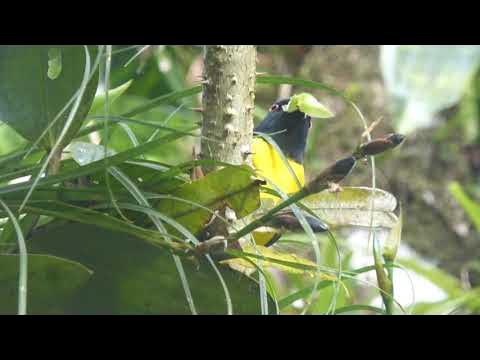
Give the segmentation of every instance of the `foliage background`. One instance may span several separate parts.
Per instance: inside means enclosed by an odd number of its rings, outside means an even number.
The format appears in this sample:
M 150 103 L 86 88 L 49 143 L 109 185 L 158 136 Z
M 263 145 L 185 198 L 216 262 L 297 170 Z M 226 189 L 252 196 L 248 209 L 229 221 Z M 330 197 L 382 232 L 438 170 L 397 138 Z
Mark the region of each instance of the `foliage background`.
M 259 46 L 257 71 L 301 78 L 325 83 L 345 92 L 359 107 L 370 122 L 382 118 L 373 134 L 383 135 L 404 128 L 410 128 L 407 141 L 400 150 L 378 158 L 377 186 L 394 194 L 402 204 L 404 217 L 402 243 L 399 258 L 409 272 L 396 271 L 395 293 L 397 300 L 408 309 L 415 295 L 414 306 L 409 308 L 416 313 L 474 313 L 478 311 L 477 303 L 471 301 L 470 291 L 479 286 L 480 276 L 478 223 L 480 214 L 473 204 L 478 203 L 480 167 L 480 134 L 478 130 L 480 103 L 479 57 L 473 55 L 469 64 L 465 59 L 470 55 L 445 49 L 436 54 L 434 63 L 418 49 L 409 49 L 417 67 L 408 68 L 406 57 L 396 64 L 393 70 L 382 64 L 381 46 Z M 112 104 L 110 110 L 112 114 L 122 114 L 151 99 L 201 83 L 203 47 L 158 45 L 113 46 L 110 88 L 115 88 L 133 79 L 127 91 Z M 273 101 L 303 91 L 311 92 L 337 114 L 330 122 L 314 122 L 309 140 L 306 161 L 307 177 L 311 177 L 358 145 L 363 128 L 351 109 L 340 99 L 319 91 L 287 85 L 274 86 L 258 84 L 256 95 L 255 122 L 260 121 Z M 170 126 L 184 131 L 202 120 L 200 114 L 192 109 L 202 106 L 200 95 L 161 105 L 134 118 Z M 350 269 L 372 264 L 372 259 L 367 244 L 367 232 L 351 228 L 336 234 L 343 256 L 344 268 Z M 366 274 L 360 281 L 347 280 L 337 299 L 339 307 L 362 302 L 380 306 L 381 300 L 374 286 L 376 280 L 373 274 Z M 192 159 L 192 147 L 198 146 L 198 139 L 186 137 L 143 154 L 146 159 L 172 164 L 178 164 Z M 285 296 L 312 283 L 308 277 L 272 271 L 271 278 L 279 294 Z M 5 124 L 0 125 L 0 156 L 25 146 L 27 141 Z M 299 233 L 283 237 L 276 246 L 313 258 L 310 247 L 305 245 L 307 238 Z M 434 86 L 436 77 L 446 76 L 450 87 L 458 88 L 458 98 L 452 103 L 438 101 L 443 96 L 456 98 L 446 90 L 422 89 L 422 75 Z M 132 134 L 117 126 L 110 135 L 110 147 L 118 153 L 132 147 Z M 409 74 L 415 73 L 419 76 L 402 96 L 395 94 L 391 83 L 387 85 L 385 79 L 387 71 L 395 71 L 400 75 L 396 77 L 397 85 Z M 320 237 L 323 266 L 338 266 L 335 249 L 326 237 Z M 332 288 L 325 288 L 308 309 L 312 313 L 324 313 L 329 305 Z M 369 166 L 360 166 L 345 184 L 355 186 L 368 186 L 370 175 Z M 138 142 L 146 141 L 155 130 L 130 123 L 130 128 Z M 284 309 L 284 313 L 301 313 L 306 301 L 300 299 Z M 418 104 L 429 104 L 430 112 L 417 107 L 417 112 L 411 110 L 406 118 L 403 110 L 414 100 Z M 83 139 L 98 144 L 104 133 L 100 131 Z M 420 127 L 420 117 L 428 117 L 427 125 Z M 352 312 L 370 313 L 369 309 L 358 309 Z M 100 76 L 99 91 L 105 86 Z M 161 129 L 157 135 L 168 134 Z M 433 96 L 413 96 L 428 93 Z

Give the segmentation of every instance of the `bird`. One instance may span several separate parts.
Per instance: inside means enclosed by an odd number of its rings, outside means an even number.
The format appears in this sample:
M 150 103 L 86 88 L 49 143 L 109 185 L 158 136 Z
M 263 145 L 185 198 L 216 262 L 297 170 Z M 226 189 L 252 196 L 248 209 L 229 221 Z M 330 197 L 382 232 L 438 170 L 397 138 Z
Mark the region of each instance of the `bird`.
M 261 123 L 254 128 L 254 134 L 262 133 L 270 136 L 285 156 L 294 174 L 291 173 L 281 155 L 269 142 L 260 136 L 254 137 L 252 144 L 252 159 L 253 165 L 259 176 L 264 177 L 269 181 L 274 183 L 283 192 L 287 194 L 293 193 L 301 189 L 305 182 L 304 157 L 308 133 L 311 126 L 311 117 L 300 111 L 288 112 L 283 109 L 289 103 L 290 98 L 277 100 L 270 108 L 268 113 Z M 262 197 L 273 199 L 279 199 L 273 195 L 267 193 Z M 269 184 L 268 187 L 273 188 Z
M 252 148 L 252 163 L 258 176 L 267 180 L 266 187 L 275 190 L 275 186 L 282 192 L 288 195 L 301 190 L 305 184 L 305 177 L 304 160 L 308 134 L 311 127 L 312 117 L 299 110 L 287 111 L 287 106 L 292 98 L 284 98 L 273 103 L 264 119 L 254 129 L 254 134 L 261 135 L 253 137 Z M 274 244 L 285 231 L 298 229 L 302 227 L 290 209 L 278 214 L 265 226 L 256 230 L 252 235 L 257 245 L 270 246 Z M 328 230 L 327 224 L 312 216 L 306 214 L 305 218 L 315 232 L 323 232 Z M 282 200 L 269 192 L 261 192 L 260 197 L 263 202 L 273 206 Z M 274 141 L 274 146 L 260 134 L 267 134 Z M 283 153 L 284 157 L 279 153 L 278 149 Z M 290 167 L 286 164 L 284 158 Z M 273 187 L 270 183 L 275 184 Z
M 395 148 L 404 141 L 405 136 L 395 133 L 360 145 L 353 154 L 339 160 L 324 170 L 305 186 L 305 178 L 304 159 L 308 136 L 312 123 L 312 115 L 323 116 L 318 112 L 303 113 L 299 107 L 292 106 L 293 97 L 278 100 L 273 103 L 264 119 L 254 129 L 254 136 L 252 144 L 252 163 L 259 177 L 267 180 L 266 187 L 289 195 L 303 189 L 310 193 L 315 193 L 327 188 L 331 192 L 338 192 L 342 191 L 339 183 L 352 172 L 358 160 L 379 154 L 387 150 Z M 278 240 L 285 231 L 298 230 L 302 228 L 297 218 L 290 209 L 277 214 L 264 226 L 254 231 L 252 235 L 257 245 L 271 246 Z M 314 232 L 323 232 L 328 231 L 328 226 L 318 218 L 305 214 L 305 218 Z M 260 192 L 260 198 L 264 207 L 272 207 L 283 200 L 269 192 Z M 311 105 L 316 103 L 308 94 L 302 94 L 297 97 L 297 104 L 301 96 L 304 103 L 303 109 L 312 109 Z M 322 117 L 332 117 L 332 113 Z

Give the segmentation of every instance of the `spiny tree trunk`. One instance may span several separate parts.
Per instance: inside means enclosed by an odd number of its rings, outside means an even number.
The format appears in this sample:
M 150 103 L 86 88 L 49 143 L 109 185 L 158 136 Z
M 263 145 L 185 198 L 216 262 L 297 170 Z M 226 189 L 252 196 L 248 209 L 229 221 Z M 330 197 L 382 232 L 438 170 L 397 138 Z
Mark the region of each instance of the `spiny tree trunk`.
M 211 159 L 234 164 L 250 163 L 251 146 L 253 127 L 253 119 L 256 64 L 256 47 L 251 45 L 210 45 L 205 47 L 204 66 L 203 109 L 203 118 L 201 152 L 203 159 Z M 211 171 L 213 167 L 207 168 L 206 172 Z
M 251 162 L 251 147 L 253 128 L 253 117 L 255 89 L 256 61 L 256 47 L 249 45 L 235 46 L 217 45 L 205 46 L 204 64 L 203 109 L 202 139 L 201 144 L 201 158 L 215 160 L 237 165 Z M 204 230 L 203 236 L 207 239 L 217 236 L 226 237 L 229 232 L 225 223 L 215 216 Z M 227 208 L 222 211 L 221 215 L 234 223 L 236 216 Z M 205 172 L 215 170 L 215 166 L 210 167 L 204 167 Z

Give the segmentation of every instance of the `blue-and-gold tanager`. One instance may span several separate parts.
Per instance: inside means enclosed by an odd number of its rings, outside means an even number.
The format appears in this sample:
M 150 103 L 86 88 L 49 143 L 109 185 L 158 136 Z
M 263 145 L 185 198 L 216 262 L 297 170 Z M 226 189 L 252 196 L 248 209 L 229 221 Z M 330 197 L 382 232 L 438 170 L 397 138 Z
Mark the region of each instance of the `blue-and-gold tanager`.
M 307 141 L 308 133 L 311 126 L 312 117 L 301 110 L 302 106 L 292 105 L 292 98 L 278 100 L 272 105 L 263 121 L 255 127 L 254 132 L 267 134 L 273 139 L 283 153 L 284 157 L 266 140 L 260 136 L 254 137 L 252 145 L 253 156 L 252 161 L 258 175 L 267 179 L 267 187 L 273 188 L 268 182 L 273 182 L 284 194 L 293 194 L 302 188 L 305 183 L 304 157 Z M 272 228 L 280 228 L 289 230 L 302 229 L 295 216 L 289 211 L 279 215 L 268 224 L 270 228 L 259 229 L 252 234 L 258 245 L 271 246 L 283 233 Z M 326 231 L 326 225 L 311 216 L 305 216 L 315 232 Z M 272 206 L 281 201 L 277 196 L 262 192 L 261 196 L 262 202 L 269 202 Z M 291 167 L 291 171 L 285 161 L 285 157 Z M 295 176 L 291 173 L 293 169 Z
M 361 144 L 357 148 L 352 154 L 337 161 L 319 174 L 305 186 L 304 156 L 312 118 L 333 118 L 333 114 L 308 93 L 303 93 L 276 102 L 271 106 L 268 113 L 261 123 L 255 127 L 254 132 L 260 136 L 255 136 L 252 143 L 252 162 L 258 176 L 268 181 L 266 187 L 288 195 L 295 193 L 302 189 L 308 193 L 316 193 L 328 187 L 333 191 L 339 191 L 338 183 L 344 179 L 353 169 L 357 160 L 376 155 L 395 147 L 403 142 L 405 136 L 398 134 L 393 134 Z M 275 214 L 273 218 L 262 226 L 255 229 L 252 234 L 257 245 L 269 246 L 279 239 L 285 231 L 301 230 L 303 227 L 291 210 L 284 210 Z M 304 213 L 305 218 L 314 232 L 323 232 L 328 230 L 327 225 L 317 218 Z M 278 204 L 282 199 L 268 192 L 261 192 L 262 205 L 268 209 Z

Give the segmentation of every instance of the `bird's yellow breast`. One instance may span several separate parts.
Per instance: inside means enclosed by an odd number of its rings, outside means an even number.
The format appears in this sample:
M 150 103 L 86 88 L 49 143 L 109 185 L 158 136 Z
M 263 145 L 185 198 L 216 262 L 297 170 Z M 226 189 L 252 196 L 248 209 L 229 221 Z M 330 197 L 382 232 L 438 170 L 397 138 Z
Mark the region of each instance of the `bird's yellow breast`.
M 273 183 L 284 193 L 289 194 L 297 192 L 300 188 L 299 183 L 303 188 L 304 184 L 304 169 L 303 165 L 287 158 L 287 161 L 294 173 L 293 175 L 280 154 L 271 145 L 261 138 L 254 138 L 252 146 L 253 154 L 252 160 L 258 176 L 266 178 Z M 273 229 L 265 228 L 261 228 L 253 232 L 253 237 L 256 243 L 264 246 L 270 242 L 276 234 Z M 274 195 L 262 192 L 260 196 L 263 203 L 270 202 L 270 207 L 275 205 L 282 200 Z M 267 181 L 267 187 L 274 189 Z
M 253 155 L 253 164 L 259 176 L 267 178 L 269 181 L 274 183 L 284 193 L 289 194 L 297 192 L 300 188 L 304 186 L 304 169 L 303 165 L 298 163 L 293 160 L 287 158 L 288 163 L 295 174 L 295 177 L 289 169 L 279 153 L 271 145 L 261 138 L 255 138 L 252 145 Z M 278 201 L 278 198 L 270 194 L 262 193 L 262 199 L 266 199 L 270 198 Z M 272 187 L 267 184 L 268 187 L 272 188 Z

